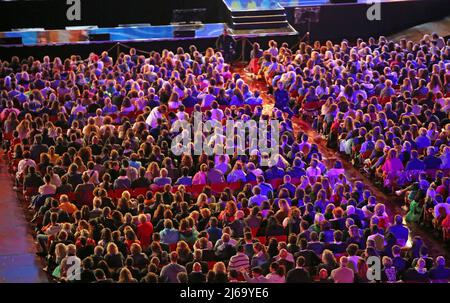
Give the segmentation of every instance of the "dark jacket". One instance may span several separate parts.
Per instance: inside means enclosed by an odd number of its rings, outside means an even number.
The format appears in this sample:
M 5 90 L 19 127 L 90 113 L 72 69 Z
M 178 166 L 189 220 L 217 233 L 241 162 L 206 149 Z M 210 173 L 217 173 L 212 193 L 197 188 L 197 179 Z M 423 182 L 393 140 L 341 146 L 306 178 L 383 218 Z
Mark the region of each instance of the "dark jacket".
M 303 268 L 296 268 L 289 271 L 286 278 L 286 283 L 311 283 L 312 281 L 309 272 Z

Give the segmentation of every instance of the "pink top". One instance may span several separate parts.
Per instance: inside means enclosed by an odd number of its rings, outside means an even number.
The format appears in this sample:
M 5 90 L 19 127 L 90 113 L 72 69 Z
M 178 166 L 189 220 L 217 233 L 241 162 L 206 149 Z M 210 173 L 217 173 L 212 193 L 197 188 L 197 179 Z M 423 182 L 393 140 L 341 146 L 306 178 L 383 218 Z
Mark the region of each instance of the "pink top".
M 402 171 L 404 168 L 403 164 L 402 163 L 398 158 L 393 158 L 395 159 L 387 159 L 382 167 L 383 172 L 388 173 L 393 173 Z
M 193 178 L 192 183 L 194 185 L 206 184 L 206 175 L 205 173 L 200 171 L 195 174 Z

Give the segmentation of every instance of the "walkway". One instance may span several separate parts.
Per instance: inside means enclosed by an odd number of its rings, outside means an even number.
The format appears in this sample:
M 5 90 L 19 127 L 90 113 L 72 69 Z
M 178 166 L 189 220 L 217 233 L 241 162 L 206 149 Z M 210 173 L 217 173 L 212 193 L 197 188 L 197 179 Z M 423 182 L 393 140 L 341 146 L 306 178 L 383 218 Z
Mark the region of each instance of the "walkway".
M 3 152 L 0 152 L 0 186 L 1 190 L 0 209 L 0 283 L 25 283 L 48 282 L 47 276 L 42 270 L 39 258 L 35 254 L 35 247 L 34 240 L 29 229 L 29 225 L 25 217 L 26 210 L 21 206 L 16 194 L 13 190 L 13 186 L 10 175 L 3 157 Z

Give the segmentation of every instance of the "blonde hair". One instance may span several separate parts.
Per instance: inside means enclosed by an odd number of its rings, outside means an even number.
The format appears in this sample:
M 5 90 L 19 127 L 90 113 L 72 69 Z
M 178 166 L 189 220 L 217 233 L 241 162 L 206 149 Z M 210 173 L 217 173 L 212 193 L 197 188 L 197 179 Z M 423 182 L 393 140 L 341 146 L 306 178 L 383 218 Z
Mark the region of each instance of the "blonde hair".
M 112 254 L 115 255 L 119 253 L 118 248 L 116 244 L 112 242 L 110 242 L 109 244 L 108 242 L 107 248 L 107 252 L 108 254 Z
M 213 268 L 213 272 L 218 273 L 218 272 L 225 273 L 226 273 L 226 267 L 224 263 L 222 262 L 218 262 L 216 263 L 215 263 Z

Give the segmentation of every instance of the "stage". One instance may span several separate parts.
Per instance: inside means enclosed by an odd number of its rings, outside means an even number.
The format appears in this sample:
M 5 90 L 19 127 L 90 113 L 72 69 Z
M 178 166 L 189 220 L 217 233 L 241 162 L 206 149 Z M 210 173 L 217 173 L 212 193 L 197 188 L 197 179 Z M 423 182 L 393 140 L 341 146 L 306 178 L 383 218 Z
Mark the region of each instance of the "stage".
M 193 1 L 167 0 L 164 7 L 150 5 L 149 1 L 127 0 L 125 5 L 121 0 L 100 0 L 82 1 L 82 20 L 70 22 L 60 16 L 65 14 L 66 5 L 61 5 L 61 1 L 52 0 L 0 2 L 1 31 L 0 58 L 5 59 L 13 55 L 26 56 L 32 55 L 39 56 L 43 54 L 58 55 L 77 54 L 86 55 L 93 51 L 100 51 L 112 48 L 120 44 L 147 50 L 175 49 L 179 46 L 187 47 L 194 43 L 201 49 L 213 46 L 224 27 L 230 28 L 231 34 L 240 42 L 237 48 L 237 52 L 244 55 L 240 59 L 247 59 L 250 43 L 257 41 L 264 45 L 270 38 L 293 45 L 301 39 L 338 41 L 343 38 L 350 39 L 376 37 L 380 35 L 391 35 L 417 25 L 443 18 L 450 14 L 450 0 L 381 0 L 381 20 L 372 21 L 367 19 L 367 11 L 370 6 L 365 0 L 359 0 L 352 3 L 331 3 L 327 0 L 201 0 Z M 206 8 L 206 15 L 203 25 L 172 25 L 171 10 L 181 8 L 202 8 Z M 310 22 L 305 20 L 299 12 L 305 9 L 315 9 L 317 20 Z M 192 29 L 194 34 L 182 37 L 173 34 L 180 29 Z M 127 14 L 128 10 L 132 10 L 133 14 Z M 17 12 L 12 19 L 12 11 Z M 22 18 L 17 18 L 19 11 Z M 143 11 L 148 12 L 144 17 Z M 61 14 L 56 14 L 57 9 Z

